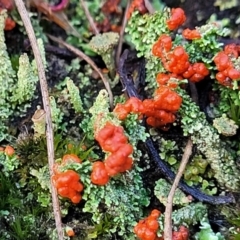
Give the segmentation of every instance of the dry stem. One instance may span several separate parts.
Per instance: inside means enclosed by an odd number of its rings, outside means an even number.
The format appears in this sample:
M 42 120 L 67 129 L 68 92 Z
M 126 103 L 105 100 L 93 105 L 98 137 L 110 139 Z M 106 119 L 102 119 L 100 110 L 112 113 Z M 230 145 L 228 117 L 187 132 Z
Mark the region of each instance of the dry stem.
M 179 168 L 177 173 L 170 191 L 168 196 L 167 201 L 165 212 L 164 227 L 164 239 L 167 240 L 172 240 L 172 206 L 174 195 L 182 175 L 185 169 L 192 152 L 192 148 L 193 144 L 191 140 L 189 139 L 185 148 Z
M 85 4 L 84 0 L 80 0 L 80 3 L 85 13 L 88 20 L 93 31 L 95 35 L 99 34 L 99 32 L 90 13 L 87 6 L 86 7 L 86 2 Z
M 40 81 L 41 90 L 44 109 L 46 113 L 46 135 L 47 143 L 48 161 L 50 174 L 51 177 L 53 173 L 54 155 L 53 131 L 52 124 L 50 107 L 48 89 L 45 73 L 44 67 L 41 56 L 40 52 L 34 32 L 28 13 L 24 4 L 22 0 L 15 0 L 15 3 L 22 20 L 28 36 L 30 41 L 34 56 L 37 65 L 39 81 Z M 58 197 L 56 190 L 51 180 L 51 190 L 53 207 L 56 226 L 58 234 L 58 239 L 63 240 L 63 232 Z
M 153 14 L 155 11 L 154 7 L 153 7 L 151 2 L 148 0 L 144 0 L 144 2 L 145 6 L 150 14 Z
M 105 77 L 104 77 L 102 73 L 93 61 L 86 55 L 83 52 L 69 44 L 68 44 L 62 40 L 55 37 L 51 35 L 48 35 L 49 38 L 55 42 L 56 42 L 64 46 L 69 50 L 75 54 L 80 58 L 85 60 L 99 75 L 101 78 L 104 84 L 107 91 L 108 91 L 110 104 L 111 108 L 113 107 L 113 96 L 109 83 Z
M 122 20 L 122 25 L 120 33 L 119 41 L 116 55 L 116 65 L 118 66 L 119 61 L 122 50 L 123 39 L 126 25 L 127 25 L 127 16 L 131 1 L 132 0 L 128 0 L 124 15 L 123 22 Z

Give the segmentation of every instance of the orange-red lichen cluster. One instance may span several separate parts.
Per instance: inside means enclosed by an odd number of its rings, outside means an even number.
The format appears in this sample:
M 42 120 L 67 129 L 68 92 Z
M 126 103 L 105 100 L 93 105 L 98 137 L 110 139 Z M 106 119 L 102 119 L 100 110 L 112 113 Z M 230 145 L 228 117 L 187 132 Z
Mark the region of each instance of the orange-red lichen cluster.
M 129 19 L 134 11 L 137 10 L 140 14 L 144 14 L 148 12 L 147 8 L 146 8 L 144 0 L 133 0 L 130 6 L 127 14 L 127 18 Z
M 134 228 L 134 232 L 140 240 L 164 240 L 164 237 L 159 237 L 157 236 L 157 232 L 159 228 L 159 224 L 158 219 L 160 217 L 161 213 L 159 210 L 155 209 L 153 210 L 152 210 L 149 216 L 139 221 Z M 173 231 L 172 234 L 172 240 L 187 240 L 189 235 L 189 232 L 187 228 L 183 226 L 180 226 L 179 231 Z
M 62 172 L 61 173 L 61 168 L 69 164 L 74 163 L 81 163 L 81 160 L 77 155 L 73 154 L 67 154 L 63 156 L 63 158 L 61 164 L 59 163 L 55 163 L 54 166 L 54 170 L 53 168 L 54 175 L 52 176 L 52 180 L 54 185 L 57 190 L 58 194 L 63 197 L 66 198 L 70 199 L 73 203 L 78 203 L 82 200 L 82 196 L 81 194 L 84 188 L 84 187 L 80 180 L 80 175 L 76 172 L 73 170 L 69 170 Z
M 161 213 L 159 210 L 155 209 L 153 210 L 152 210 L 149 216 L 139 221 L 135 227 L 134 228 L 134 232 L 140 240 L 163 240 L 162 236 L 161 238 L 157 237 L 157 231 L 159 227 L 158 219 L 161 214 Z
M 129 98 L 126 103 L 122 104 L 118 103 L 115 108 L 114 112 L 120 120 L 124 120 L 130 112 L 136 113 L 140 115 L 144 115 L 148 118 L 146 120 L 148 125 L 155 127 L 164 127 L 169 123 L 173 123 L 176 119 L 175 115 L 176 111 L 180 108 L 182 102 L 182 98 L 174 91 L 168 86 L 161 86 L 155 91 L 153 99 L 146 99 L 142 101 L 134 97 Z
M 179 79 L 186 78 L 193 82 L 198 82 L 205 78 L 209 74 L 209 70 L 207 68 L 204 63 L 198 62 L 191 64 L 189 61 L 189 56 L 187 52 L 185 50 L 183 46 L 177 46 L 173 48 L 172 47 L 172 40 L 170 36 L 166 34 L 162 34 L 159 38 L 155 43 L 152 48 L 152 54 L 160 58 L 162 62 L 165 69 L 169 72 L 175 75 L 176 78 Z M 157 81 L 161 81 L 159 76 Z
M 180 26 L 186 21 L 186 17 L 184 12 L 183 9 L 179 8 L 172 8 L 171 10 L 171 14 L 170 19 L 168 19 L 166 23 L 169 30 L 174 30 L 178 28 Z
M 128 142 L 128 140 L 124 133 L 123 127 L 114 125 L 108 121 L 103 128 L 96 133 L 95 138 L 99 143 L 102 149 L 106 152 L 110 153 L 104 161 L 105 162 L 99 162 L 95 163 L 91 177 L 92 182 L 96 184 L 101 185 L 108 183 L 108 176 L 111 177 L 124 172 L 131 169 L 133 162 L 132 158 L 128 156 L 131 155 L 133 151 L 133 147 Z M 104 176 L 105 182 L 101 183 L 101 180 Z
M 12 0 L 0 0 L 0 12 L 4 9 L 5 9 L 9 11 L 10 11 L 14 8 L 14 4 Z M 9 17 L 7 17 L 7 19 L 5 21 L 5 26 L 4 30 L 9 31 L 13 29 L 16 25 L 15 21 L 13 20 Z
M 183 37 L 186 39 L 190 40 L 199 39 L 201 38 L 201 34 L 200 33 L 197 29 L 191 30 L 187 28 L 188 29 L 184 29 L 182 33 Z
M 219 83 L 225 86 L 227 86 L 232 87 L 233 81 L 240 80 L 240 68 L 239 66 L 235 67 L 233 63 L 238 57 L 239 59 L 240 50 L 240 46 L 235 44 L 230 44 L 225 46 L 223 51 L 218 52 L 216 56 L 214 57 L 214 61 L 216 65 L 218 72 L 216 75 L 216 78 Z
M 9 145 L 5 146 L 7 147 L 0 147 L 0 152 L 4 152 L 7 156 L 12 157 L 15 153 L 15 151 L 13 147 Z

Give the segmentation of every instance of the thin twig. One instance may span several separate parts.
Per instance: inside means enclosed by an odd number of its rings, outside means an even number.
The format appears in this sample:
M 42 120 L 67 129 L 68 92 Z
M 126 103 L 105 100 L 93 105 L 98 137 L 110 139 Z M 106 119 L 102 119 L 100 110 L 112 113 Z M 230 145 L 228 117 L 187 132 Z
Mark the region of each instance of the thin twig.
M 184 153 L 182 157 L 181 163 L 173 183 L 167 199 L 167 202 L 165 210 L 164 229 L 164 239 L 167 240 L 172 240 L 172 207 L 174 195 L 177 188 L 182 175 L 183 175 L 185 169 L 192 152 L 192 148 L 193 144 L 191 140 L 189 139 L 185 148 Z
M 148 0 L 144 0 L 144 2 L 145 6 L 150 14 L 153 14 L 155 11 L 154 7 L 153 7 L 151 2 Z
M 47 144 L 48 160 L 50 176 L 52 176 L 53 172 L 54 156 L 53 130 L 51 116 L 51 112 L 49 99 L 48 88 L 46 79 L 44 66 L 42 60 L 40 52 L 35 35 L 28 13 L 24 4 L 22 0 L 15 0 L 15 3 L 22 20 L 28 36 L 30 41 L 34 56 L 37 65 L 38 73 L 40 84 L 44 109 L 46 113 L 46 136 Z M 50 180 L 52 199 L 54 213 L 55 221 L 56 226 L 59 240 L 63 240 L 63 232 L 61 218 L 60 209 L 57 192 L 51 180 Z
M 96 24 L 95 24 L 93 19 L 84 0 L 80 0 L 80 3 L 85 13 L 91 27 L 91 28 L 93 31 L 95 35 L 99 34 L 99 30 L 97 29 Z
M 131 52 L 126 48 L 120 58 L 118 69 L 119 76 L 123 86 L 129 98 L 130 97 L 136 97 L 140 99 L 144 99 L 139 94 L 137 89 L 135 88 L 135 84 L 133 80 L 132 74 L 135 69 L 134 67 L 131 73 L 128 70 L 128 65 L 134 62 L 134 57 L 129 53 Z M 229 194 L 224 196 L 220 195 L 221 196 L 214 196 L 204 193 L 199 189 L 195 187 L 190 186 L 182 180 L 178 184 L 179 189 L 180 189 L 186 193 L 199 201 L 209 203 L 214 205 L 230 203 L 235 203 L 236 201 L 233 195 Z M 170 166 L 164 160 L 160 158 L 158 150 L 155 148 L 153 140 L 149 136 L 145 141 L 145 145 L 151 158 L 156 164 L 158 169 L 165 177 L 168 181 L 172 183 L 174 181 L 176 174 L 172 171 Z M 144 74 L 144 72 L 141 73 Z
M 112 91 L 110 87 L 109 83 L 105 77 L 104 77 L 102 73 L 93 61 L 86 55 L 83 52 L 69 44 L 68 44 L 62 40 L 55 37 L 51 35 L 48 35 L 49 38 L 55 42 L 56 42 L 62 45 L 75 54 L 80 58 L 84 59 L 99 75 L 101 78 L 104 84 L 107 91 L 108 91 L 109 97 L 110 106 L 112 109 L 113 105 L 113 96 Z
M 128 11 L 130 6 L 131 0 L 128 0 L 124 15 L 123 22 L 122 20 L 122 25 L 119 38 L 118 46 L 116 56 L 116 64 L 118 67 L 120 57 L 122 50 L 123 39 L 126 25 L 127 25 L 127 19 Z

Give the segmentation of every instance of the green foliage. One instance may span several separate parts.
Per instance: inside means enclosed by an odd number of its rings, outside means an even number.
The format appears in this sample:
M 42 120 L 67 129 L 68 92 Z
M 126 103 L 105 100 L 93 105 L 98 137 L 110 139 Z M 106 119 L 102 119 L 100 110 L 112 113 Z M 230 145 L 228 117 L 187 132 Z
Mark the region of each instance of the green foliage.
M 89 109 L 89 113 L 92 115 L 88 117 L 86 113 L 85 117 L 81 123 L 80 126 L 86 135 L 86 139 L 93 140 L 94 138 L 94 132 L 98 131 L 99 129 L 103 128 L 106 122 L 109 121 L 119 126 L 120 122 L 117 118 L 113 113 L 109 111 L 110 106 L 109 103 L 109 99 L 108 94 L 106 90 L 100 90 L 96 99 L 92 107 Z
M 10 173 L 14 170 L 18 168 L 20 164 L 19 159 L 16 154 L 11 155 L 13 156 L 6 155 L 4 151 L 0 151 L 0 166 L 2 167 L 2 171 L 5 176 L 9 176 Z
M 185 136 L 190 136 L 193 141 L 197 146 L 198 150 L 203 154 L 204 154 L 214 173 L 214 176 L 222 187 L 225 187 L 234 191 L 238 191 L 240 184 L 240 173 L 235 164 L 233 157 L 229 151 L 224 148 L 219 136 L 216 131 L 207 121 L 205 115 L 201 112 L 199 108 L 190 98 L 185 91 L 179 88 L 178 92 L 181 96 L 183 100 L 181 107 L 179 112 L 182 118 L 181 120 L 183 131 Z
M 169 15 L 169 9 L 165 9 L 164 11 L 157 11 L 153 14 L 146 14 L 142 15 L 138 12 L 133 12 L 133 13 L 130 19 L 126 28 L 126 32 L 130 35 L 131 39 L 131 43 L 135 45 L 134 46 L 138 52 L 138 57 L 144 56 L 148 59 L 152 54 L 151 53 L 151 49 L 153 44 L 158 38 L 161 34 L 166 33 L 164 34 L 169 33 L 169 31 L 166 25 L 166 20 L 168 19 Z
M 71 25 L 75 28 L 77 32 L 81 37 L 77 36 L 69 35 L 67 39 L 67 42 L 82 49 L 84 49 L 85 54 L 93 56 L 96 54 L 92 51 L 87 43 L 87 39 L 88 39 L 93 35 L 91 31 L 89 31 L 90 25 L 89 27 L 89 22 L 83 9 L 80 4 L 78 0 L 72 0 L 71 3 L 74 7 L 67 10 L 68 11 L 69 21 Z M 101 5 L 98 0 L 90 0 L 92 1 L 87 0 L 85 3 L 91 15 L 96 22 L 102 22 L 104 18 L 104 16 L 100 10 L 101 6 Z
M 64 115 L 60 108 L 57 104 L 55 98 L 52 96 L 49 97 L 49 98 L 51 110 L 51 115 L 54 128 L 55 131 L 60 130 L 58 129 L 63 130 L 64 130 L 64 125 L 62 125 L 63 121 L 63 115 Z
M 167 202 L 168 195 L 170 191 L 171 187 L 171 183 L 170 185 L 165 179 L 160 179 L 155 182 L 154 193 L 158 200 L 166 206 Z M 174 195 L 173 201 L 173 205 L 178 205 L 183 206 L 191 202 L 191 199 L 186 196 L 181 190 L 177 188 Z
M 205 218 L 201 220 L 200 232 L 199 232 L 195 235 L 195 239 L 198 240 L 222 240 L 226 239 L 220 234 L 222 233 L 214 233 L 207 219 Z
M 208 165 L 208 162 L 200 155 L 196 155 L 198 156 L 195 156 L 188 166 L 187 166 L 185 171 L 184 172 L 184 178 L 185 180 L 189 180 L 193 181 L 197 183 L 201 182 L 201 180 L 199 176 L 200 175 L 204 174 Z
M 199 186 L 200 185 L 203 192 L 207 194 L 212 195 L 217 193 L 217 188 L 215 183 L 211 180 L 214 174 L 211 170 L 212 169 L 207 169 L 208 164 L 209 164 L 207 160 L 202 157 L 204 156 L 200 155 L 196 155 L 186 167 L 185 171 L 184 172 L 184 178 L 188 185 L 192 186 L 193 185 Z
M 237 132 L 238 126 L 233 120 L 228 118 L 224 113 L 222 116 L 213 120 L 213 126 L 217 129 L 219 134 L 221 134 L 225 136 L 232 136 L 236 134 Z
M 232 7 L 237 7 L 238 5 L 238 1 L 236 0 L 232 0 L 225 2 L 227 1 L 219 0 L 215 0 L 214 5 L 215 6 L 219 7 L 220 9 L 220 11 L 225 11 L 223 10 L 234 8 Z
M 149 91 L 149 97 L 151 97 L 154 91 L 157 87 L 158 85 L 156 81 L 156 77 L 157 73 L 163 73 L 166 71 L 163 66 L 159 58 L 155 56 L 151 55 L 146 63 L 146 78 L 145 80 L 147 84 L 146 83 L 145 89 L 148 93 Z
M 191 62 L 203 62 L 207 65 L 209 69 L 213 69 L 213 65 L 211 68 L 212 59 L 215 55 L 218 52 L 222 50 L 223 43 L 218 42 L 218 38 L 221 36 L 225 36 L 229 34 L 229 33 L 228 29 L 224 28 L 215 22 L 209 23 L 200 27 L 196 27 L 196 29 L 200 32 L 201 36 L 201 38 L 193 40 L 187 44 L 184 44 L 187 52 L 188 52 L 189 56 Z M 183 41 L 184 42 L 183 38 L 181 36 L 181 45 Z
M 1 224 L 0 233 L 1 239 L 31 240 L 33 236 L 39 238 L 45 231 L 46 225 L 50 226 L 49 222 L 50 218 L 49 214 L 43 210 L 40 206 L 36 205 L 36 200 L 31 194 L 25 195 L 28 193 L 25 192 L 15 184 L 16 176 L 13 177 L 13 173 L 7 177 L 0 173 L 0 183 L 1 181 L 0 190 L 0 226 Z
M 45 165 L 44 167 L 37 169 L 39 170 L 34 169 L 30 169 L 30 174 L 35 177 L 37 178 L 37 180 L 41 187 L 41 191 L 38 191 L 37 194 L 37 200 L 40 204 L 43 207 L 47 207 L 49 206 L 51 202 L 50 195 L 50 177 L 48 165 Z
M 16 104 L 21 104 L 32 99 L 34 93 L 36 88 L 36 83 L 38 80 L 38 76 L 33 73 L 33 70 L 28 58 L 27 54 L 24 54 L 20 56 L 19 61 L 19 67 L 17 75 L 18 76 L 18 80 L 16 86 L 13 91 L 12 102 L 16 102 Z M 34 79 L 31 78 L 35 77 L 34 78 Z
M 167 140 L 163 138 L 161 138 L 160 141 L 159 145 L 160 145 L 159 149 L 160 153 L 159 156 L 160 154 L 161 159 L 165 160 L 167 162 L 171 165 L 173 165 L 177 163 L 177 159 L 174 153 L 175 150 L 175 152 L 179 150 L 177 145 L 175 141 Z
M 70 78 L 67 78 L 66 82 L 68 91 L 69 91 L 70 99 L 71 102 L 76 113 L 81 113 L 83 110 L 82 101 L 80 97 L 79 90 L 79 89 L 73 82 Z
M 4 25 L 6 16 L 6 12 L 2 11 L 0 15 L 0 57 L 1 61 L 0 70 L 0 83 L 1 87 L 0 98 L 0 141 L 10 137 L 8 129 L 10 121 L 15 117 L 22 116 L 27 110 L 31 106 L 30 104 L 31 100 L 35 97 L 36 84 L 38 80 L 37 70 L 35 62 L 30 63 L 28 58 L 26 54 L 23 54 L 19 59 L 19 68 L 16 77 L 16 73 L 12 66 L 12 64 L 8 54 L 5 42 L 4 31 Z M 42 49 L 42 53 L 44 56 L 44 50 L 40 47 Z M 41 40 L 40 42 L 39 42 L 41 47 Z
M 199 202 L 200 203 L 192 203 L 180 209 L 173 211 L 172 215 L 172 219 L 175 226 L 185 225 L 187 226 L 194 225 L 201 221 L 203 218 L 207 216 L 207 206 Z
M 120 175 L 115 178 L 110 180 L 108 184 L 104 186 L 98 186 L 91 184 L 87 178 L 84 182 L 85 188 L 83 197 L 86 201 L 83 210 L 85 212 L 91 213 L 93 222 L 99 226 L 99 224 L 103 224 L 103 221 L 106 226 L 105 220 L 108 219 L 108 231 L 112 233 L 117 233 L 122 236 L 123 239 L 129 239 L 134 236 L 132 231 L 133 227 L 136 223 L 143 215 L 143 208 L 149 204 L 149 198 L 147 192 L 143 186 L 143 183 L 139 172 L 135 169 Z
M 237 125 L 240 125 L 240 93 L 238 89 L 233 89 L 223 86 L 219 84 L 215 84 L 214 89 L 217 92 L 219 92 L 219 99 L 216 105 L 214 105 L 214 111 L 218 117 L 222 115 L 223 114 L 227 114 L 228 117 L 236 122 Z
M 146 127 L 141 124 L 141 120 L 137 119 L 140 117 L 136 114 L 129 114 L 125 120 L 124 119 L 123 125 L 128 137 L 129 142 L 134 146 L 138 146 L 136 145 L 140 142 L 139 141 L 145 142 L 147 138 L 149 135 L 150 134 L 146 133 Z M 137 150 L 137 148 L 133 150 Z

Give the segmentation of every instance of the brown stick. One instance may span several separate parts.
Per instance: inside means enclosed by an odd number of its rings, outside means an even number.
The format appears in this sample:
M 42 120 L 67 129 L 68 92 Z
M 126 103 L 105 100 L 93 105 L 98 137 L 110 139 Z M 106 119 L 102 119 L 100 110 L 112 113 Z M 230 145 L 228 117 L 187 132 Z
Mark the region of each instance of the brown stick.
M 49 99 L 48 88 L 46 79 L 44 66 L 42 60 L 40 52 L 34 32 L 28 13 L 24 4 L 22 0 L 15 0 L 15 3 L 22 20 L 28 36 L 30 41 L 34 56 L 37 65 L 38 73 L 40 84 L 44 109 L 46 113 L 46 134 L 47 144 L 48 160 L 50 175 L 51 177 L 53 173 L 54 155 L 53 131 L 52 124 L 51 115 Z M 56 226 L 58 234 L 58 239 L 63 240 L 63 232 L 58 197 L 55 187 L 53 185 L 52 181 L 50 181 L 52 198 L 53 207 Z
M 155 12 L 154 8 L 149 0 L 144 0 L 144 2 L 145 6 L 150 14 L 153 14 Z
M 121 28 L 119 40 L 118 45 L 116 56 L 116 65 L 118 66 L 119 61 L 122 50 L 123 39 L 126 25 L 127 25 L 127 16 L 131 1 L 132 0 L 128 0 L 127 3 L 126 9 L 125 10 L 124 17 L 122 23 L 122 28 Z
M 99 34 L 99 32 L 90 13 L 87 6 L 86 7 L 86 2 L 85 4 L 84 0 L 80 0 L 80 3 L 85 13 L 91 27 L 95 35 Z
M 172 240 L 172 205 L 175 192 L 177 188 L 182 175 L 185 169 L 192 152 L 192 148 L 193 144 L 191 140 L 189 139 L 185 148 L 179 168 L 173 183 L 167 199 L 167 202 L 165 210 L 164 227 L 164 239 L 167 240 Z
M 55 42 L 56 42 L 62 45 L 72 52 L 76 54 L 79 58 L 83 59 L 98 73 L 102 80 L 109 95 L 110 106 L 112 109 L 113 105 L 113 96 L 109 83 L 105 77 L 104 77 L 102 73 L 93 61 L 88 56 L 78 49 L 69 44 L 68 44 L 62 40 L 55 37 L 51 35 L 48 35 L 49 38 Z

